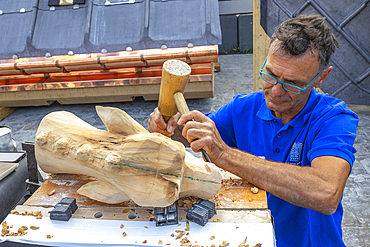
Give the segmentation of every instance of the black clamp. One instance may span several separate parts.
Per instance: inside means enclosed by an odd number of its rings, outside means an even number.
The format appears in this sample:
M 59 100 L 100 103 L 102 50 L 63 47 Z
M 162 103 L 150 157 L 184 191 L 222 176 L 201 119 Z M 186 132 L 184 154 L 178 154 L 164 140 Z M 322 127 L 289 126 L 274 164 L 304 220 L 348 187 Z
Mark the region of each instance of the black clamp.
M 173 204 L 167 207 L 161 208 L 155 208 L 155 216 L 156 226 L 161 226 L 178 224 L 178 213 L 177 202 L 174 202 Z
M 212 218 L 216 213 L 215 208 L 215 203 L 212 202 L 207 200 L 199 199 L 198 200 L 194 205 L 193 203 L 192 207 L 188 210 L 186 217 L 187 219 L 196 223 L 200 225 L 204 226 L 207 224 L 208 220 Z
M 71 198 L 65 197 L 60 202 L 55 205 L 52 211 L 49 211 L 51 220 L 56 220 L 67 221 L 71 218 L 72 214 L 76 211 L 78 207 L 77 208 L 76 200 L 75 198 Z

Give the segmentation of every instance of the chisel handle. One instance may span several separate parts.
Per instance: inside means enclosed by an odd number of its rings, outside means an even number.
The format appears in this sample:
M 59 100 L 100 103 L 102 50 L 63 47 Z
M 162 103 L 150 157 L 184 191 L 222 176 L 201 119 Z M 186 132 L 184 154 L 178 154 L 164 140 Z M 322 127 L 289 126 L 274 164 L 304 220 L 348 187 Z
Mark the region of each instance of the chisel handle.
M 185 114 L 185 113 L 189 112 L 189 109 L 186 102 L 184 97 L 182 93 L 181 92 L 177 92 L 174 94 L 174 98 L 177 108 L 181 115 Z M 202 148 L 201 150 L 203 157 L 206 161 L 211 163 L 211 161 L 208 155 L 204 149 Z M 195 121 L 194 118 L 193 121 Z

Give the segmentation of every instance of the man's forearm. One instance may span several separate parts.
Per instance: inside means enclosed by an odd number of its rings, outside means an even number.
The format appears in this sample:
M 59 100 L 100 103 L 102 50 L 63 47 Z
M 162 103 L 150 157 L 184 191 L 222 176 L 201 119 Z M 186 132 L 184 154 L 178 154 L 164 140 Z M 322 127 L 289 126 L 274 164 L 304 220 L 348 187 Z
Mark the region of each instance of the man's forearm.
M 311 167 L 303 167 L 277 162 L 272 162 L 233 148 L 229 148 L 221 155 L 221 159 L 217 161 L 216 165 L 234 174 L 278 197 L 295 205 L 313 209 L 326 214 L 330 214 L 334 213 L 341 197 L 350 168 L 347 162 L 339 158 L 333 157 L 326 158 L 320 157 L 315 161 Z M 335 172 L 333 169 L 332 158 L 339 159 L 339 165 L 335 164 Z

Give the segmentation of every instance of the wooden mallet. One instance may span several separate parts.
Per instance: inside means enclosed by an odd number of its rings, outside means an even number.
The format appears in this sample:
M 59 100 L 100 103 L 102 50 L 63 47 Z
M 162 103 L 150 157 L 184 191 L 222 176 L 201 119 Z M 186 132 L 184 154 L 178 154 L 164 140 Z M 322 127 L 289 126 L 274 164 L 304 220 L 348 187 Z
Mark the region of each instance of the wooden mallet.
M 183 95 L 191 70 L 190 66 L 186 63 L 182 61 L 178 60 L 168 60 L 163 64 L 162 73 L 161 84 L 159 97 L 158 108 L 160 112 L 163 116 L 166 123 L 173 115 L 174 115 L 179 111 L 181 115 L 182 115 L 190 111 Z M 203 157 L 207 162 L 211 162 L 209 157 L 205 150 L 201 149 Z

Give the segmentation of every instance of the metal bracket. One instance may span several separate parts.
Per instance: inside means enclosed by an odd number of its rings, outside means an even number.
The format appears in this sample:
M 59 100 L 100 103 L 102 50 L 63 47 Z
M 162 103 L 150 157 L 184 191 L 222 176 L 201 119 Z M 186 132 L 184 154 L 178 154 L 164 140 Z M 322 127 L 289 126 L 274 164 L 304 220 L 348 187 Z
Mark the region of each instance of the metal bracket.
M 155 216 L 156 226 L 161 226 L 178 224 L 178 213 L 177 202 L 174 202 L 173 204 L 167 207 L 161 208 L 155 208 Z
M 26 151 L 27 159 L 28 174 L 28 178 L 26 182 L 27 184 L 27 189 L 32 195 L 40 186 L 38 176 L 39 175 L 38 170 L 36 159 L 35 160 L 34 142 L 22 142 L 22 150 Z
M 212 218 L 215 214 L 216 213 L 215 208 L 215 203 L 212 202 L 207 200 L 199 199 L 198 200 L 194 205 L 193 203 L 192 207 L 188 210 L 186 217 L 187 219 L 196 223 L 200 225 L 204 226 L 207 224 L 208 220 Z

